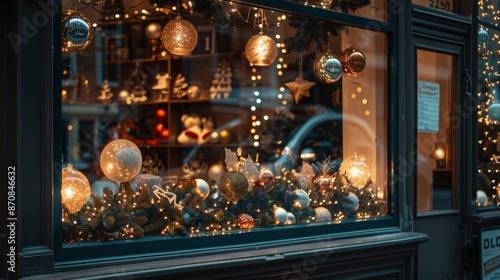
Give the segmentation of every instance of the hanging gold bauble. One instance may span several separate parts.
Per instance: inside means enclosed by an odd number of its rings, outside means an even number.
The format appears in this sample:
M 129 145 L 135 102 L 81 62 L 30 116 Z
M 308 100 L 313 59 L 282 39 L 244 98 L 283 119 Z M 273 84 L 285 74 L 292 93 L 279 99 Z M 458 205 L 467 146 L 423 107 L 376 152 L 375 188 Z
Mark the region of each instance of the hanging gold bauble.
M 117 182 L 126 182 L 131 180 L 140 172 L 142 165 L 142 155 L 136 144 L 128 140 L 122 139 L 118 139 L 107 144 L 101 152 L 100 163 L 101 168 L 104 174 L 110 179 Z
M 225 129 L 223 130 L 221 130 L 218 135 L 218 141 L 223 144 L 227 144 L 228 143 L 232 140 L 232 136 L 230 131 Z
M 161 39 L 162 43 L 166 50 L 175 55 L 186 55 L 193 51 L 197 44 L 198 36 L 197 30 L 189 21 L 181 19 L 180 17 L 175 19 L 168 22 L 164 27 L 161 35 Z
M 148 24 L 145 29 L 145 34 L 148 39 L 158 39 L 160 38 L 162 33 L 162 29 L 161 25 L 155 22 L 151 22 L 153 23 Z
M 221 194 L 226 200 L 235 202 L 243 198 L 248 192 L 248 182 L 246 178 L 242 173 L 235 171 L 230 171 L 222 175 L 219 182 L 219 190 Z
M 276 44 L 273 39 L 268 36 L 263 34 L 263 32 L 259 32 L 258 34 L 250 38 L 246 44 L 245 49 L 245 54 L 250 63 L 255 66 L 268 66 L 273 63 L 277 56 L 277 48 Z
M 316 77 L 320 82 L 329 84 L 330 83 L 334 83 L 340 80 L 342 76 L 342 64 L 340 60 L 336 55 L 332 54 L 330 50 L 327 50 L 326 53 L 317 58 L 314 63 L 313 70 Z
M 360 50 L 355 48 L 351 46 L 345 50 L 343 52 L 340 58 L 343 68 L 344 73 L 350 76 L 356 77 L 364 68 L 366 63 L 366 59 L 364 54 Z
M 61 48 L 63 52 L 77 52 L 81 51 L 87 47 L 92 40 L 93 36 L 93 30 L 90 19 L 82 13 L 72 9 L 69 9 L 64 12 L 62 16 L 62 46 Z
M 88 180 L 83 173 L 73 168 L 70 163 L 67 167 L 62 170 L 61 195 L 62 200 L 62 204 L 67 208 L 70 213 L 74 213 L 78 212 L 89 198 L 91 190 L 90 184 Z
M 216 183 L 218 183 L 220 179 L 225 172 L 225 170 L 222 165 L 223 164 L 212 164 L 208 170 L 208 178 L 216 181 Z
M 370 167 L 366 164 L 363 156 L 360 156 L 355 153 L 355 154 L 345 159 L 340 165 L 339 172 L 344 181 L 347 186 L 352 186 L 356 188 L 360 189 L 366 186 L 370 182 L 371 178 L 371 172 Z

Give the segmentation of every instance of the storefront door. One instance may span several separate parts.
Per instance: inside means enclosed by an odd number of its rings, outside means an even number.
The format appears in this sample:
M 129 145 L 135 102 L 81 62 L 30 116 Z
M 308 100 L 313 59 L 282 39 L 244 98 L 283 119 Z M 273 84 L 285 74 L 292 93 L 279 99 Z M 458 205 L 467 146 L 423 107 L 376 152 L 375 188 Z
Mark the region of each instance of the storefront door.
M 413 142 L 415 151 L 415 196 L 413 200 L 414 222 L 414 231 L 427 233 L 430 238 L 428 242 L 422 245 L 418 259 L 418 279 L 463 279 L 463 248 L 464 240 L 463 215 L 465 208 L 465 189 L 469 184 L 472 167 L 470 166 L 469 143 L 467 136 L 470 129 L 470 119 L 473 114 L 475 105 L 470 102 L 472 89 L 467 56 L 467 34 L 453 33 L 440 33 L 438 27 L 433 30 L 418 27 L 414 29 L 415 63 L 416 67 L 413 106 L 415 113 Z

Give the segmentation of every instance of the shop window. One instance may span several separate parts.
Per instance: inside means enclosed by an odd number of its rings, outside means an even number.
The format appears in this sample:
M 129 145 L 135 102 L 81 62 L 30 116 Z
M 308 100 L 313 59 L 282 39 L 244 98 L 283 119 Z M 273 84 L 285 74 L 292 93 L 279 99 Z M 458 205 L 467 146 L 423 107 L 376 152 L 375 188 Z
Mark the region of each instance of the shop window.
M 476 195 L 476 203 L 482 210 L 500 205 L 500 190 L 499 185 L 500 175 L 500 133 L 499 126 L 500 116 L 496 111 L 500 106 L 497 106 L 500 98 L 498 70 L 499 50 L 498 40 L 500 32 L 500 28 L 496 26 L 498 21 L 497 16 L 500 5 L 498 1 L 488 0 L 490 1 L 478 1 L 478 7 L 479 29 L 477 34 L 478 42 L 478 88 L 477 92 L 479 101 L 478 108 L 478 176 Z
M 167 1 L 146 1 L 138 6 L 126 1 L 107 2 L 92 9 L 78 2 L 77 11 L 71 9 L 72 1 L 63 1 L 63 10 L 69 10 L 63 20 L 67 27 L 63 36 L 62 122 L 63 164 L 61 189 L 63 242 L 69 247 L 74 243 L 167 236 L 191 238 L 254 233 L 270 229 L 288 231 L 309 228 L 331 232 L 343 225 L 376 224 L 392 214 L 388 184 L 388 79 L 389 43 L 387 34 L 307 17 L 221 1 L 202 8 L 184 3 L 163 6 Z M 367 18 L 376 18 L 380 10 L 367 3 L 350 5 L 348 11 Z

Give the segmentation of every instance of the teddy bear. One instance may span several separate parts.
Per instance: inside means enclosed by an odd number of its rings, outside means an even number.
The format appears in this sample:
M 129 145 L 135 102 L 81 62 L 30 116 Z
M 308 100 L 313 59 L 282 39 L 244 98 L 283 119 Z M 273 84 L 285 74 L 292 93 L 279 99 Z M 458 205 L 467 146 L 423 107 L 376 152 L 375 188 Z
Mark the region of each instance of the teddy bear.
M 209 142 L 214 142 L 215 139 L 213 138 L 212 134 L 215 130 L 215 125 L 212 117 L 203 117 L 201 121 L 202 123 L 202 130 L 199 137 L 198 142 L 199 144 L 203 144 Z
M 185 129 L 178 135 L 177 140 L 180 144 L 189 145 L 193 145 L 198 143 L 200 136 L 202 132 L 201 122 L 201 118 L 198 114 L 194 113 L 184 114 L 181 117 L 181 121 Z

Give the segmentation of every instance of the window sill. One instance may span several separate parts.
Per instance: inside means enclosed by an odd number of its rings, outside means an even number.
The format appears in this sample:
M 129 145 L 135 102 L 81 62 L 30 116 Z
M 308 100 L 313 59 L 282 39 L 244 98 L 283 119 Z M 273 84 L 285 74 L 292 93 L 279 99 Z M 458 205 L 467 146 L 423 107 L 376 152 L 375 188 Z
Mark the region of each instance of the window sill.
M 375 259 L 386 258 L 392 255 L 395 262 L 402 254 L 415 255 L 418 249 L 419 244 L 428 241 L 427 234 L 409 232 L 385 234 L 354 238 L 334 239 L 328 236 L 324 237 L 319 237 L 307 243 L 261 248 L 221 254 L 205 254 L 194 256 L 152 261 L 146 257 L 139 259 L 133 264 L 125 264 L 115 265 L 111 263 L 106 267 L 91 268 L 61 272 L 50 275 L 50 279 L 108 279 L 113 278 L 120 279 L 124 277 L 138 277 L 142 279 L 153 277 L 178 276 L 188 276 L 192 279 L 196 279 L 196 275 L 200 277 L 207 277 L 211 273 L 209 278 L 232 278 L 265 273 L 284 273 L 296 266 L 298 260 L 299 265 L 307 260 L 314 262 L 318 269 L 323 265 L 330 265 L 350 261 L 352 266 L 366 267 L 364 258 L 371 257 Z M 24 279 L 46 279 L 47 275 L 32 276 Z

